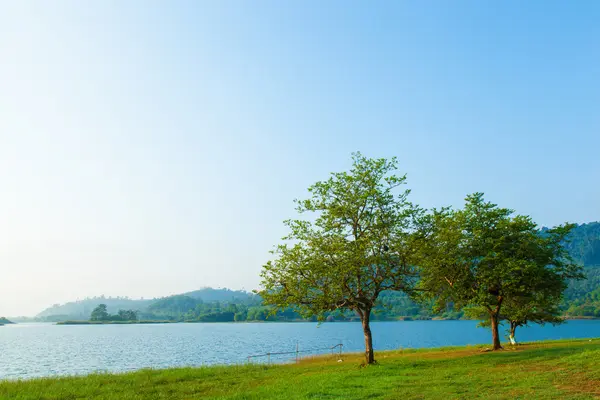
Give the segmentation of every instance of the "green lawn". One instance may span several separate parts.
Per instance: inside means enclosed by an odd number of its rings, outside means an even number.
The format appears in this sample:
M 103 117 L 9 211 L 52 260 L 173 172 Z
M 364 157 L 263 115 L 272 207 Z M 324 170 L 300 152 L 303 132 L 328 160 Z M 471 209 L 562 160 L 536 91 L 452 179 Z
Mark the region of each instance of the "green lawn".
M 0 382 L 0 398 L 5 399 L 208 399 L 468 399 L 476 398 L 497 399 L 583 399 L 600 398 L 600 339 L 586 340 L 543 342 L 523 345 L 498 352 L 483 352 L 481 347 L 463 347 L 439 349 L 397 351 L 375 353 L 380 364 L 368 367 L 360 367 L 360 356 L 347 354 L 340 363 L 334 358 L 317 358 L 294 365 L 266 366 L 257 365 L 156 370 L 147 370 L 124 374 L 95 374 L 90 376 L 55 379 L 39 379 L 19 382 L 9 381 Z

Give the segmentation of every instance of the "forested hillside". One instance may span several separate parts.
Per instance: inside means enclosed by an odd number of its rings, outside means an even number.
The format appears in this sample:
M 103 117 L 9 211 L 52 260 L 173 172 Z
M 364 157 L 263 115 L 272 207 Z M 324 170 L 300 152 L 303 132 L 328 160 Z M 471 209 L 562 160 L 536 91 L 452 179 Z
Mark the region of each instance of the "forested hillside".
M 563 307 L 567 316 L 578 317 L 600 317 L 600 222 L 593 222 L 577 226 L 572 232 L 570 242 L 565 245 L 574 260 L 586 266 L 585 271 L 587 279 L 582 281 L 572 282 L 565 293 L 565 301 Z
M 109 313 L 115 314 L 121 309 L 132 309 L 139 310 L 144 309 L 150 305 L 153 300 L 135 300 L 125 297 L 111 297 L 99 296 L 71 302 L 62 305 L 56 304 L 39 313 L 36 318 L 46 321 L 60 321 L 72 319 L 87 319 L 90 315 L 93 309 L 100 304 L 106 304 Z
M 600 267 L 600 222 L 593 222 L 590 223 L 579 225 L 572 231 L 570 241 L 565 247 L 569 250 L 569 252 L 574 259 L 584 265 L 589 267 L 593 266 Z
M 251 299 L 254 295 L 250 293 L 244 291 L 240 291 L 232 290 L 225 288 L 219 289 L 215 289 L 207 287 L 202 289 L 190 292 L 184 293 L 182 294 L 196 299 L 200 299 L 204 302 L 232 302 L 236 303 L 240 302 L 244 302 Z
M 100 304 L 106 304 L 109 313 L 116 314 L 120 309 L 138 311 L 141 319 L 150 320 L 171 320 L 196 322 L 252 321 L 263 320 L 298 320 L 302 317 L 290 309 L 270 316 L 270 309 L 262 305 L 261 297 L 248 292 L 225 289 L 202 288 L 203 289 L 158 299 L 144 300 L 137 300 L 121 297 L 114 298 L 101 296 L 68 303 L 63 305 L 55 305 L 38 314 L 38 320 L 57 321 L 72 319 L 88 319 L 93 309 Z M 565 244 L 575 261 L 584 265 L 587 279 L 571 283 L 565 294 L 565 298 L 562 308 L 568 317 L 600 317 L 600 222 L 578 225 L 572 232 L 570 242 Z M 440 315 L 433 314 L 430 306 L 417 304 L 409 299 L 405 294 L 393 292 L 383 292 L 379 302 L 373 313 L 373 320 L 392 320 L 402 318 L 424 319 L 435 318 L 462 318 L 462 311 L 448 310 Z M 328 320 L 351 320 L 355 318 L 353 314 L 336 312 L 326 315 Z
M 56 304 L 37 314 L 36 319 L 44 321 L 85 320 L 89 317 L 93 309 L 100 304 L 106 304 L 108 313 L 115 314 L 120 310 L 136 310 L 141 312 L 140 317 L 145 318 L 153 315 L 165 317 L 169 315 L 173 317 L 184 314 L 191 309 L 195 308 L 198 302 L 212 303 L 217 301 L 224 302 L 241 302 L 254 298 L 253 294 L 242 291 L 236 291 L 228 289 L 203 288 L 198 290 L 180 295 L 157 299 L 132 299 L 125 297 L 108 297 L 102 296 L 83 299 L 61 305 Z M 189 298 L 188 302 L 179 304 L 182 298 Z

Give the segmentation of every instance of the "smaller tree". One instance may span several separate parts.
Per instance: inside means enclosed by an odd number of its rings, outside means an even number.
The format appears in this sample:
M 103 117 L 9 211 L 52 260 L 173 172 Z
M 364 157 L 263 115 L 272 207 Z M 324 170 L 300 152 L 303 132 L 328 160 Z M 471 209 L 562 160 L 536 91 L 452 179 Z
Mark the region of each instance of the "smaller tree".
M 561 316 L 561 311 L 559 307 L 562 300 L 562 295 L 567 286 L 566 281 L 559 275 L 543 269 L 532 275 L 529 280 L 524 281 L 525 291 L 512 297 L 506 298 L 499 316 L 499 321 L 506 321 L 508 325 L 509 340 L 513 345 L 517 344 L 516 339 L 516 329 L 523 326 L 527 326 L 531 323 L 542 325 L 549 323 L 555 325 L 565 321 Z M 491 327 L 491 321 L 485 308 L 475 306 L 466 308 L 465 312 L 468 317 L 482 320 L 478 326 Z M 573 278 L 578 279 L 580 276 L 574 275 Z
M 526 295 L 513 298 L 506 301 L 498 318 L 501 321 L 505 321 L 508 323 L 507 332 L 511 345 L 517 345 L 515 329 L 533 324 L 545 325 L 547 323 L 554 325 L 563 323 L 565 319 L 560 316 L 559 302 L 560 304 L 560 298 L 550 297 L 546 297 L 542 294 Z M 465 316 L 473 319 L 480 320 L 478 327 L 491 328 L 492 324 L 488 311 L 484 308 L 479 306 L 472 306 L 464 308 Z
M 419 284 L 428 296 L 436 299 L 439 309 L 452 303 L 455 308 L 470 306 L 485 314 L 484 323 L 489 321 L 492 332 L 493 351 L 502 348 L 498 332 L 499 324 L 503 317 L 511 320 L 515 328 L 530 321 L 545 321 L 555 313 L 553 306 L 557 302 L 566 286 L 566 279 L 578 279 L 582 277 L 581 268 L 572 262 L 563 244 L 574 225 L 565 225 L 541 231 L 529 216 L 513 215 L 513 211 L 485 201 L 482 192 L 467 196 L 464 209 L 456 211 L 445 209 L 435 212 L 423 220 L 423 229 L 427 245 L 421 247 L 421 279 Z
M 556 325 L 564 322 L 564 319 L 560 315 L 559 305 L 561 297 L 549 295 L 542 293 L 529 296 L 524 296 L 516 298 L 506 303 L 501 318 L 509 323 L 509 339 L 512 345 L 517 344 L 516 339 L 516 331 L 517 327 L 526 326 L 530 323 L 542 325 L 549 323 Z
M 106 304 L 100 304 L 92 311 L 90 319 L 92 321 L 104 321 L 108 319 L 109 315 L 107 311 L 107 307 Z

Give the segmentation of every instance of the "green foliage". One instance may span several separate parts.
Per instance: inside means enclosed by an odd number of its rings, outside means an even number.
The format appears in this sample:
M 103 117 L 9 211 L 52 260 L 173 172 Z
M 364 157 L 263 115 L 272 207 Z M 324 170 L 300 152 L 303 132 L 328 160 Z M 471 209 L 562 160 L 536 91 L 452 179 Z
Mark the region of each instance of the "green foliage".
M 412 229 L 414 220 L 421 211 L 406 200 L 410 191 L 397 189 L 405 184 L 405 177 L 393 174 L 397 169 L 397 160 L 369 159 L 356 152 L 352 157 L 353 165 L 349 172 L 333 173 L 328 180 L 317 182 L 308 189 L 310 196 L 307 200 L 296 200 L 297 210 L 301 215 L 308 214 L 305 218 L 285 221 L 290 233 L 273 252 L 274 258 L 265 265 L 261 274 L 263 291 L 260 293 L 266 303 L 281 309 L 291 307 L 306 316 L 316 316 L 324 320 L 325 313 L 340 310 L 350 310 L 357 313 L 363 323 L 365 338 L 367 363 L 374 362 L 369 324 L 371 313 L 381 293 L 385 291 L 398 291 L 411 292 L 416 282 L 416 270 L 412 261 L 413 245 Z
M 107 306 L 104 304 L 100 304 L 93 310 L 90 317 L 90 321 L 94 322 L 111 321 L 138 321 L 138 315 L 137 311 L 131 310 L 119 310 L 118 314 L 112 315 L 107 312 Z
M 195 309 L 196 305 L 201 303 L 201 300 L 198 300 L 185 295 L 177 295 L 155 300 L 147 309 L 148 312 L 158 316 L 173 315 L 180 315 L 184 314 L 191 309 Z
M 168 313 L 171 320 L 181 319 L 185 313 L 189 310 L 181 306 L 179 311 L 168 311 L 159 305 L 154 307 L 162 309 L 157 315 L 152 311 L 147 310 L 156 302 L 161 302 L 165 298 L 148 300 L 142 299 L 138 300 L 134 300 L 127 297 L 111 297 L 99 296 L 67 303 L 62 305 L 56 304 L 46 309 L 37 315 L 33 320 L 45 322 L 55 322 L 69 320 L 82 320 L 87 319 L 94 308 L 99 304 L 106 304 L 108 314 L 117 313 L 120 309 L 127 310 L 135 310 L 145 317 L 155 319 L 163 319 Z M 183 296 L 189 297 L 199 302 L 214 302 L 219 301 L 225 303 L 248 304 L 256 302 L 257 296 L 249 292 L 226 289 L 201 288 L 201 289 L 183 294 Z M 19 318 L 24 322 L 28 319 L 25 318 Z
M 565 246 L 576 262 L 588 266 L 595 266 L 600 267 L 600 222 L 592 222 L 585 224 L 578 225 L 572 231 Z
M 90 318 L 91 321 L 105 321 L 109 319 L 109 315 L 107 311 L 107 306 L 104 304 L 99 304 L 92 312 Z
M 433 312 L 431 303 L 425 303 L 421 304 L 413 301 L 408 295 L 402 292 L 392 291 L 383 291 L 380 295 L 376 304 L 373 309 L 371 319 L 374 320 L 388 320 L 411 319 L 431 319 L 437 315 Z M 347 317 L 342 320 L 347 320 Z
M 184 295 L 200 300 L 205 303 L 217 302 L 226 303 L 237 303 L 235 304 L 246 303 L 252 301 L 254 297 L 252 293 L 224 288 L 215 289 L 215 288 L 206 287 L 195 291 L 184 293 Z
M 227 297 L 232 299 L 236 302 L 223 302 L 217 301 L 207 302 L 184 295 L 172 296 L 157 300 L 145 311 L 141 313 L 142 318 L 149 320 L 165 320 L 185 322 L 217 322 L 270 321 L 283 321 L 300 320 L 301 316 L 290 309 L 286 310 L 276 311 L 271 307 L 263 306 L 262 300 L 259 296 L 248 294 L 247 296 Z
M 569 279 L 578 279 L 582 277 L 580 267 L 572 263 L 563 245 L 573 226 L 567 225 L 545 230 L 543 235 L 529 216 L 513 215 L 513 211 L 485 201 L 482 192 L 467 196 L 464 209 L 456 211 L 449 209 L 437 211 L 423 219 L 423 235 L 427 237 L 426 245 L 421 247 L 421 276 L 420 287 L 428 298 L 435 299 L 438 309 L 452 303 L 457 308 L 477 306 L 477 313 L 486 312 L 492 329 L 494 349 L 500 348 L 498 328 L 502 307 L 506 308 L 506 317 L 521 325 L 531 322 L 543 322 L 554 318 L 558 312 L 556 308 Z
M 87 319 L 95 307 L 99 304 L 106 304 L 108 313 L 117 313 L 119 309 L 126 309 L 141 310 L 147 308 L 154 300 L 134 300 L 127 297 L 110 297 L 100 296 L 98 297 L 92 297 L 81 300 L 66 303 L 61 305 L 56 304 L 40 312 L 36 317 L 38 321 L 55 321 L 67 319 Z
M 600 287 L 599 287 L 591 292 L 587 293 L 581 298 L 572 301 L 567 309 L 565 313 L 567 316 L 574 317 L 591 317 L 600 318 Z
M 518 327 L 526 326 L 532 323 L 542 325 L 549 323 L 554 325 L 559 324 L 564 322 L 559 307 L 564 289 L 566 285 L 563 279 L 559 278 L 555 278 L 556 283 L 552 284 L 552 279 L 545 281 L 546 277 L 542 276 L 540 278 L 541 282 L 533 284 L 530 292 L 521 295 L 508 298 L 503 305 L 500 315 L 500 320 L 506 320 L 509 324 L 509 337 L 514 343 L 516 334 L 515 332 Z
M 118 314 L 115 316 L 119 318 L 114 320 L 127 321 L 137 321 L 138 319 L 138 315 L 137 311 L 133 310 L 119 310 Z
M 586 280 L 570 282 L 569 288 L 565 291 L 564 301 L 561 308 L 565 315 L 569 317 L 600 317 L 600 299 L 597 292 L 600 291 L 600 268 L 596 267 L 587 267 L 585 270 Z

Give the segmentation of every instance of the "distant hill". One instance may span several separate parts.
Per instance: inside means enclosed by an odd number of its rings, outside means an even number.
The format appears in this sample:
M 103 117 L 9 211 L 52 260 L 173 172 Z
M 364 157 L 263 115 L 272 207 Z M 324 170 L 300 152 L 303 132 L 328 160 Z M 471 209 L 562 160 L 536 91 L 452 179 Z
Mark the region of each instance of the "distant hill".
M 111 314 L 116 314 L 120 309 L 141 311 L 142 313 L 154 311 L 163 314 L 171 307 L 185 308 L 184 312 L 188 310 L 187 306 L 193 309 L 198 301 L 206 303 L 223 302 L 221 303 L 240 302 L 246 302 L 257 296 L 253 294 L 243 291 L 238 291 L 227 289 L 215 289 L 206 287 L 201 289 L 179 295 L 169 296 L 164 298 L 146 299 L 132 299 L 125 297 L 106 297 L 102 296 L 98 297 L 88 298 L 63 304 L 56 304 L 48 308 L 37 314 L 36 318 L 47 321 L 56 321 L 88 319 L 93 309 L 100 304 L 106 304 L 108 313 Z M 192 301 L 186 304 L 172 305 L 177 301 L 172 299 L 184 296 Z
M 206 287 L 197 290 L 167 297 L 147 300 L 136 300 L 123 297 L 95 297 L 50 307 L 37 315 L 38 319 L 49 321 L 58 321 L 70 319 L 88 319 L 93 309 L 99 304 L 106 304 L 109 313 L 116 314 L 120 309 L 140 311 L 141 317 L 149 319 L 169 317 L 183 319 L 203 320 L 207 318 L 217 318 L 224 313 L 229 313 L 245 320 L 254 320 L 256 314 L 268 314 L 266 308 L 261 306 L 261 298 L 252 293 L 221 288 L 217 289 Z M 600 222 L 592 222 L 576 226 L 570 236 L 570 240 L 565 246 L 575 261 L 584 265 L 588 279 L 571 283 L 565 294 L 565 301 L 563 308 L 568 316 L 593 316 L 600 317 Z M 430 316 L 431 311 L 413 303 L 401 293 L 385 294 L 385 302 L 392 305 L 393 312 L 387 312 L 382 308 L 379 312 L 386 317 L 419 315 Z M 242 305 L 236 314 L 235 308 L 227 308 L 232 304 Z
M 254 294 L 243 291 L 230 290 L 226 288 L 215 289 L 208 287 L 207 287 L 191 292 L 183 293 L 183 295 L 188 296 L 195 299 L 200 299 L 204 302 L 207 303 L 219 301 L 220 302 L 243 302 L 248 300 L 255 296 Z
M 170 315 L 183 314 L 196 307 L 201 300 L 185 295 L 175 295 L 156 300 L 147 308 L 147 312 L 157 315 Z
M 0 317 L 0 325 L 14 324 L 15 323 L 11 321 L 4 317 Z
M 587 267 L 596 267 L 600 268 L 600 222 L 593 222 L 579 225 L 572 231 L 569 239 L 570 241 L 565 246 L 574 259 Z
M 129 309 L 138 310 L 145 309 L 154 300 L 136 300 L 123 297 L 107 297 L 101 296 L 65 303 L 67 304 L 56 304 L 40 312 L 36 317 L 42 319 L 54 320 L 75 319 L 88 319 L 93 309 L 100 304 L 106 304 L 108 313 L 116 314 L 121 309 Z

